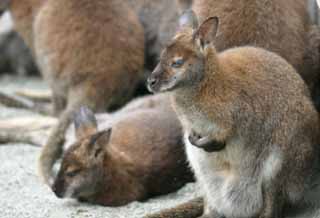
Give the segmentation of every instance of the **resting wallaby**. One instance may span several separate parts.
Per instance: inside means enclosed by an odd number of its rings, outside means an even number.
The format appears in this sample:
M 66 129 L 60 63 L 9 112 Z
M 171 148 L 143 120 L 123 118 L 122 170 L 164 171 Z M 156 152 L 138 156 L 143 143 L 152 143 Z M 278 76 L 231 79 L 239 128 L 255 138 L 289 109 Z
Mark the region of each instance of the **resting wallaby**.
M 83 105 L 87 106 L 96 112 L 104 111 L 115 104 L 122 104 L 133 92 L 140 78 L 140 73 L 143 67 L 144 57 L 144 39 L 143 30 L 137 17 L 125 2 L 116 0 L 97 0 L 93 1 L 87 0 L 25 0 L 22 4 L 21 0 L 6 0 L 18 30 L 35 54 L 37 63 L 45 79 L 49 84 L 53 94 L 53 104 L 55 114 L 60 115 L 59 122 L 52 131 L 40 157 L 40 172 L 46 183 L 50 183 L 51 169 L 56 157 L 60 155 L 66 129 L 70 124 L 73 112 Z
M 224 217 L 230 218 L 237 217 L 281 218 L 284 206 L 297 203 L 309 188 L 318 163 L 319 125 L 319 116 L 311 101 L 308 89 L 303 81 L 291 65 L 278 55 L 260 48 L 250 47 L 241 47 L 230 49 L 220 53 L 216 51 L 214 44 L 218 30 L 219 19 L 215 17 L 208 18 L 199 27 L 197 18 L 193 11 L 188 11 L 180 18 L 180 29 L 161 55 L 160 62 L 148 80 L 149 89 L 154 92 L 171 91 L 173 105 L 184 128 L 187 156 L 202 190 L 206 202 L 203 217 L 209 218 Z
M 158 106 L 153 108 L 145 105 L 137 109 L 132 108 L 112 125 L 112 129 L 105 129 L 98 131 L 95 117 L 92 111 L 86 108 L 82 108 L 75 118 L 75 122 L 77 141 L 65 152 L 60 169 L 52 189 L 58 197 L 70 197 L 107 206 L 116 206 L 123 205 L 136 200 L 144 200 L 155 195 L 166 194 L 180 188 L 187 182 L 191 182 L 193 177 L 187 163 L 182 143 L 182 130 L 179 121 L 168 103 L 166 107 Z M 163 97 L 157 98 L 153 98 L 161 101 Z
M 229 0 L 193 0 L 193 9 L 198 16 L 201 22 L 209 16 L 217 16 L 221 20 L 219 31 L 215 40 L 215 48 L 219 51 L 238 46 L 245 46 L 247 45 L 260 47 L 276 53 L 286 59 L 289 63 L 293 65 L 309 86 L 310 90 L 314 91 L 316 83 L 320 79 L 318 71 L 313 69 L 315 64 L 319 68 L 319 60 L 312 61 L 314 55 L 319 55 L 319 43 L 313 44 L 310 40 L 308 32 L 313 28 L 310 21 L 308 11 L 308 0 L 292 0 L 289 5 L 287 0 L 249 0 L 245 1 Z M 186 0 L 179 0 L 183 2 Z

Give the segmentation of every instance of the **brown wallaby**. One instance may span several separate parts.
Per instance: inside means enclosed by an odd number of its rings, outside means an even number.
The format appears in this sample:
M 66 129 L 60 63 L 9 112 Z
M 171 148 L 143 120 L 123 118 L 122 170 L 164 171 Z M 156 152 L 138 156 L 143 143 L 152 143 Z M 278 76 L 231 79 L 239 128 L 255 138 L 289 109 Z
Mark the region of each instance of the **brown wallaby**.
M 75 117 L 75 124 L 77 140 L 64 154 L 61 166 L 52 189 L 58 197 L 70 197 L 96 204 L 108 206 L 116 206 L 123 205 L 136 200 L 144 200 L 150 197 L 171 192 L 180 188 L 187 182 L 191 182 L 193 177 L 187 163 L 182 143 L 182 130 L 178 119 L 169 104 L 156 106 L 148 105 L 150 101 L 159 101 L 163 103 L 168 103 L 168 96 L 163 95 L 141 100 L 147 104 L 140 104 L 139 108 L 136 108 L 137 104 L 127 106 L 127 112 L 122 114 L 120 119 L 112 124 L 112 129 L 98 129 L 96 119 L 92 111 L 87 108 L 81 108 Z
M 261 47 L 274 52 L 286 59 L 289 63 L 293 65 L 306 82 L 311 90 L 314 91 L 317 82 L 320 81 L 319 73 L 315 68 L 319 67 L 320 61 L 313 58 L 314 55 L 319 56 L 319 41 L 314 45 L 314 40 L 310 42 L 309 33 L 313 28 L 310 21 L 308 11 L 308 0 L 292 0 L 289 5 L 287 0 L 250 0 L 246 1 L 230 0 L 193 0 L 193 9 L 198 16 L 201 22 L 209 16 L 216 16 L 221 20 L 219 31 L 215 40 L 215 48 L 219 51 L 238 46 L 245 46 L 247 45 Z M 314 94 L 314 99 L 319 97 Z M 184 3 L 187 0 L 179 0 Z
M 140 73 L 143 67 L 144 57 L 144 34 L 138 18 L 125 2 L 116 0 L 97 0 L 93 1 L 87 0 L 24 0 L 7 0 L 8 7 L 12 14 L 18 31 L 33 50 L 38 65 L 45 79 L 49 84 L 53 94 L 54 113 L 61 116 L 58 125 L 52 131 L 40 157 L 40 172 L 45 182 L 49 183 L 52 165 L 61 152 L 61 147 L 64 140 L 65 131 L 71 121 L 73 111 L 77 110 L 82 105 L 88 106 L 94 111 L 104 111 L 116 104 L 121 104 L 130 97 L 141 77 Z
M 155 92 L 171 91 L 173 105 L 184 128 L 187 155 L 205 199 L 205 205 L 203 217 L 208 218 L 224 217 L 229 218 L 237 217 L 248 218 L 254 217 L 263 218 L 280 218 L 284 207 L 299 202 L 310 187 L 310 183 L 318 165 L 319 121 L 319 116 L 311 101 L 308 88 L 292 66 L 276 54 L 260 48 L 250 47 L 239 47 L 218 53 L 214 46 L 218 30 L 219 19 L 215 17 L 208 18 L 199 26 L 197 16 L 191 11 L 187 11 L 180 19 L 180 29 L 161 55 L 160 62 L 148 80 L 149 89 Z

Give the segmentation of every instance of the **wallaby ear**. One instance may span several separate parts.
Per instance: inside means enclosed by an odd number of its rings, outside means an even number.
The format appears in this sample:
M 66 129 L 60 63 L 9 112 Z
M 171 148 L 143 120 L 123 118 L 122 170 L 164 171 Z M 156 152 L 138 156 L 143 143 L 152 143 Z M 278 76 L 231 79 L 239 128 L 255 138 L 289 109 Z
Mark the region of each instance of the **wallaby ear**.
M 187 10 L 183 12 L 179 19 L 179 28 L 181 29 L 187 27 L 194 29 L 194 30 L 198 28 L 198 19 L 196 15 L 193 11 L 194 10 Z
M 319 8 L 320 8 L 320 0 L 318 0 L 316 1 Z
M 187 10 L 191 9 L 193 2 L 193 0 L 176 0 L 177 3 L 179 8 L 180 12 L 183 12 Z
M 97 131 L 97 122 L 94 113 L 88 107 L 84 106 L 83 106 L 81 107 L 80 107 L 79 111 L 76 112 L 74 116 L 74 122 L 76 135 L 77 139 L 80 139 L 85 137 Z
M 215 40 L 218 30 L 219 25 L 219 21 L 218 17 L 211 17 L 207 19 L 202 23 L 194 34 L 194 39 L 197 40 L 197 39 L 200 40 L 200 43 L 202 47 L 204 47 L 209 44 L 213 42 Z
M 89 143 L 89 147 L 88 148 L 92 158 L 96 159 L 97 158 L 101 156 L 101 154 L 103 154 L 104 147 L 110 142 L 111 135 L 112 133 L 112 129 L 110 128 L 105 130 L 104 130 L 97 133 L 92 136 Z

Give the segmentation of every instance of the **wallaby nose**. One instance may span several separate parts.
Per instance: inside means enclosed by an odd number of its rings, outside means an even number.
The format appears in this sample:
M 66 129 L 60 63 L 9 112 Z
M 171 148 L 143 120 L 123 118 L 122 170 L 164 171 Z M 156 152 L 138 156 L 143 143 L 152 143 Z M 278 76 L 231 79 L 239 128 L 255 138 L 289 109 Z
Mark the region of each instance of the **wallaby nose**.
M 55 195 L 59 198 L 63 198 L 63 194 L 59 191 L 58 192 L 58 187 L 57 189 L 56 185 L 52 185 L 51 188 Z

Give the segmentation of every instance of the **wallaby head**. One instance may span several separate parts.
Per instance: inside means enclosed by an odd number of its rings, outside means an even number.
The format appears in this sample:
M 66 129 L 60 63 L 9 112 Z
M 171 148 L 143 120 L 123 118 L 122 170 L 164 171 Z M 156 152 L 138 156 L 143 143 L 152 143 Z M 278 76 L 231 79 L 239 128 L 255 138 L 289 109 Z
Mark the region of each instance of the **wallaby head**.
M 148 79 L 148 87 L 150 91 L 155 92 L 169 91 L 175 89 L 193 85 L 199 82 L 203 79 L 205 73 L 207 50 L 208 47 L 213 48 L 212 44 L 215 39 L 218 30 L 219 20 L 217 17 L 211 17 L 205 20 L 202 24 L 198 25 L 198 18 L 192 10 L 187 10 L 181 15 L 179 22 L 179 28 L 175 36 L 162 53 L 160 57 L 160 62 L 152 73 Z M 211 49 L 211 52 L 215 53 L 215 49 Z
M 66 152 L 63 157 L 61 166 L 52 188 L 57 197 L 64 198 L 64 197 L 79 198 L 90 198 L 91 195 L 95 194 L 99 188 L 100 184 L 104 177 L 103 164 L 105 156 L 105 146 L 109 143 L 111 134 L 111 129 L 100 131 L 97 130 L 97 122 L 93 113 L 87 108 L 82 107 L 75 117 L 74 121 L 77 140 Z

